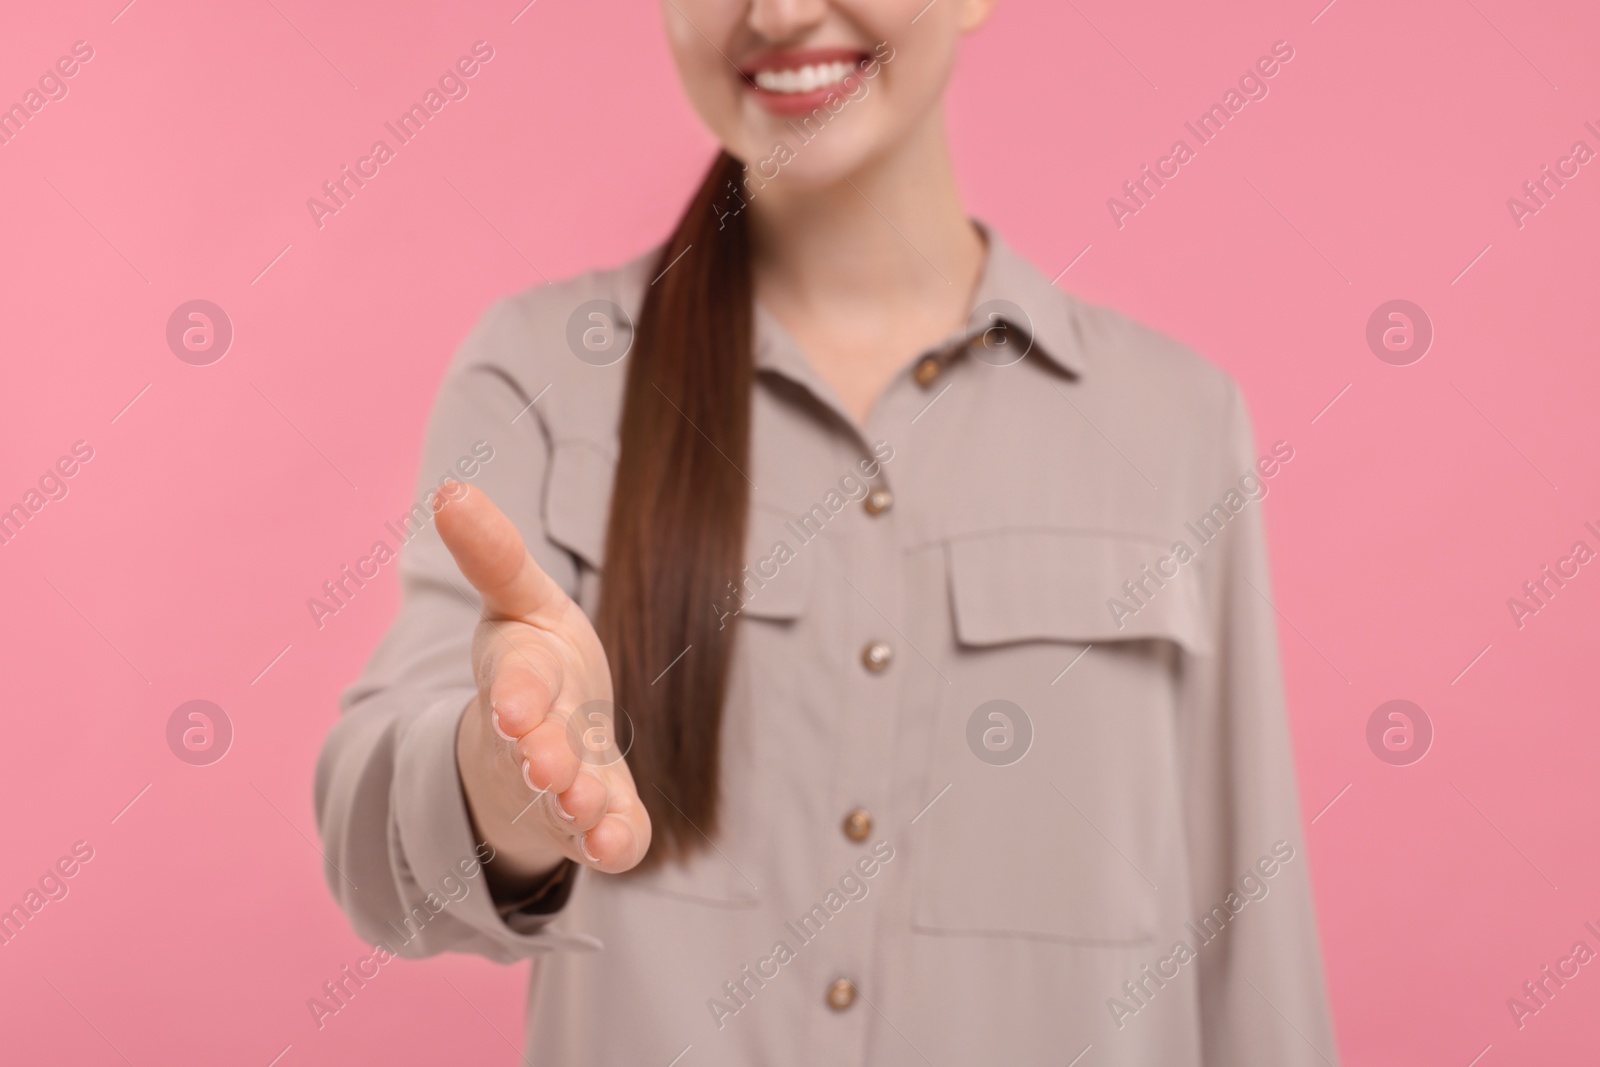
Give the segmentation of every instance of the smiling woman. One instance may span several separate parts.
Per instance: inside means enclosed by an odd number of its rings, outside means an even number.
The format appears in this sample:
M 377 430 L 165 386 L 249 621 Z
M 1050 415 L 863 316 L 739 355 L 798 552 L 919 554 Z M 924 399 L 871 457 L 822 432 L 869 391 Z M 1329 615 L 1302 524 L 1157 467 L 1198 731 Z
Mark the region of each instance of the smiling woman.
M 1131 973 L 1172 954 L 1266 849 L 1304 856 L 1259 508 L 1240 507 L 1132 621 L 1106 613 L 1122 582 L 1258 468 L 1250 421 L 1236 384 L 1183 345 L 1063 292 L 963 206 L 945 128 L 944 96 L 963 37 L 984 25 L 996 0 L 663 0 L 663 17 L 683 89 L 721 147 L 667 238 L 623 266 L 527 290 L 493 304 L 455 356 L 431 418 L 422 471 L 435 472 L 489 424 L 509 428 L 475 483 L 443 487 L 449 503 L 400 555 L 404 604 L 324 743 L 315 791 L 333 889 L 359 931 L 376 941 L 475 840 L 492 846 L 485 887 L 443 911 L 402 955 L 465 950 L 504 962 L 533 958 L 527 1040 L 535 1062 L 734 1064 L 1054 1062 L 1091 1043 L 1096 1065 L 1307 1067 L 1334 1062 L 1306 861 L 1276 869 L 1271 898 L 1256 900 L 1139 1005 L 1137 1027 L 1106 1005 Z M 600 361 L 578 343 L 599 306 L 630 334 L 624 356 Z M 866 852 L 880 861 L 859 880 L 833 882 Z M 969 729 L 995 707 L 1006 708 L 1003 732 Z M 1114 418 L 1120 450 L 1095 427 Z

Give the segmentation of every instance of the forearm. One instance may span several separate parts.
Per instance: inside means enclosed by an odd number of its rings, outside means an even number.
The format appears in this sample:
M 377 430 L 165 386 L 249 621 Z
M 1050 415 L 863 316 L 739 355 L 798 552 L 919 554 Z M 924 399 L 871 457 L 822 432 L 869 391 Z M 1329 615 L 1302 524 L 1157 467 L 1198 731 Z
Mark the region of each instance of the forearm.
M 428 693 L 398 689 L 371 695 L 345 713 L 326 739 L 317 770 L 316 805 L 331 889 L 358 935 L 372 944 L 384 944 L 400 956 L 419 957 L 446 951 L 472 952 L 506 964 L 556 947 L 592 952 L 599 943 L 585 934 L 553 932 L 548 921 L 567 898 L 572 879 L 558 877 L 562 865 L 552 862 L 545 883 L 525 883 L 526 893 L 501 899 L 486 875 L 499 859 L 492 844 L 474 829 L 456 767 L 454 743 L 468 695 L 462 692 Z M 508 916 L 507 904 L 518 904 L 520 912 Z M 532 906 L 535 897 L 548 906 Z

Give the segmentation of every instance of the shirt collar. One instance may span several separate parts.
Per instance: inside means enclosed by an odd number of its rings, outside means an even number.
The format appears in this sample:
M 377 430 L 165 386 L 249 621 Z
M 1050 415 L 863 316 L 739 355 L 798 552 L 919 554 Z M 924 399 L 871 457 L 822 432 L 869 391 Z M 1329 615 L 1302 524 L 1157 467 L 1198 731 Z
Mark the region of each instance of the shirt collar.
M 1033 264 L 1009 246 L 993 229 L 979 220 L 973 220 L 987 239 L 988 254 L 965 329 L 952 336 L 953 345 L 942 347 L 958 349 L 977 340 L 994 325 L 993 315 L 998 315 L 1018 332 L 1018 338 L 1007 338 L 1005 344 L 1019 343 L 1026 357 L 1040 356 L 1074 376 L 1082 376 L 1088 368 L 1078 320 L 1078 304 L 1074 297 L 1056 287 Z
M 1026 358 L 1042 358 L 1075 377 L 1086 372 L 1086 360 L 1077 318 L 1077 301 L 1055 286 L 1035 266 L 1015 251 L 986 223 L 973 219 L 987 241 L 987 254 L 966 323 L 929 351 L 918 355 L 913 363 L 932 356 L 944 363 L 969 346 L 974 346 L 985 361 L 1002 365 Z M 757 302 L 755 309 L 755 360 L 758 370 L 770 370 L 799 381 L 812 388 L 828 391 L 780 321 Z M 1002 322 L 1007 329 L 995 330 Z

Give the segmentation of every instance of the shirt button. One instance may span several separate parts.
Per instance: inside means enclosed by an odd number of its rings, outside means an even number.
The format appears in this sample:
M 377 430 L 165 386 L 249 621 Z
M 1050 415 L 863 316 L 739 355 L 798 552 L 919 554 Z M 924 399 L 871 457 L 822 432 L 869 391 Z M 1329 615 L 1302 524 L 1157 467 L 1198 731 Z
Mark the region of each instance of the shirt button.
M 927 387 L 933 383 L 941 372 L 941 366 L 938 360 L 932 356 L 928 356 L 918 363 L 913 373 L 914 379 L 920 386 Z
M 881 642 L 873 642 L 864 647 L 862 654 L 862 662 L 866 669 L 873 673 L 881 673 L 887 669 L 892 658 L 892 650 L 888 645 Z
M 866 498 L 864 506 L 868 514 L 876 516 L 889 508 L 893 501 L 892 493 L 885 489 L 879 489 L 871 492 Z
M 851 1007 L 856 997 L 856 989 L 852 982 L 847 979 L 841 978 L 831 983 L 826 990 L 825 999 L 828 1006 L 836 1012 L 842 1012 Z
M 851 840 L 858 843 L 864 841 L 871 833 L 873 822 L 870 813 L 864 809 L 860 808 L 851 811 L 846 817 L 843 823 L 843 829 L 846 836 Z

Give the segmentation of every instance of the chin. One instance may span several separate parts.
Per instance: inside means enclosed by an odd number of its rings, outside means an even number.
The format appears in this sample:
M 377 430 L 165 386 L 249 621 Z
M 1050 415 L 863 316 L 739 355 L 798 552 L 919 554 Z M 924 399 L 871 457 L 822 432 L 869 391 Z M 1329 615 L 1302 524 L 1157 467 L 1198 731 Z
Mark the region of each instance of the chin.
M 847 128 L 835 125 L 819 128 L 815 123 L 808 125 L 799 119 L 782 122 L 761 121 L 732 138 L 724 139 L 724 144 L 736 145 L 734 152 L 747 166 L 751 175 L 765 182 L 792 188 L 816 189 L 838 183 L 868 164 L 876 153 L 878 141 L 862 114 Z

